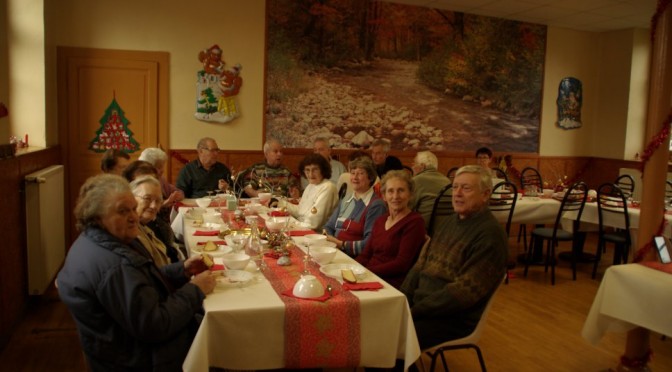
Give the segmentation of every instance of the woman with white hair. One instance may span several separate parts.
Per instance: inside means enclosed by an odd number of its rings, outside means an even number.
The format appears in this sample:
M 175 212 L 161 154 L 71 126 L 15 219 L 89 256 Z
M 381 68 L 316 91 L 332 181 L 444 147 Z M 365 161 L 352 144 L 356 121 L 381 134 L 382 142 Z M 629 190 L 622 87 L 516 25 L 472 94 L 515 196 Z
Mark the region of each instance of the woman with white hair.
M 184 193 L 175 186 L 169 183 L 163 174 L 163 171 L 167 161 L 167 156 L 165 152 L 159 148 L 146 148 L 140 155 L 139 159 L 147 162 L 151 164 L 156 168 L 159 181 L 161 182 L 161 189 L 163 197 L 162 211 L 158 214 L 163 218 L 169 222 L 170 210 L 174 203 L 183 200 L 185 197 Z

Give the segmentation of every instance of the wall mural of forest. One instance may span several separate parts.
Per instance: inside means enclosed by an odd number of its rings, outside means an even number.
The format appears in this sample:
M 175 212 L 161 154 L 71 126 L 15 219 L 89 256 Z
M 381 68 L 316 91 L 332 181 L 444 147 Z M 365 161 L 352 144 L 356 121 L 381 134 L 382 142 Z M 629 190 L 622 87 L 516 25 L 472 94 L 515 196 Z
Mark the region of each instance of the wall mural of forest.
M 265 124 L 267 137 L 277 138 L 288 148 L 311 148 L 315 137 L 329 137 L 334 148 L 366 147 L 374 138 L 388 138 L 395 150 L 471 151 L 484 144 L 499 152 L 538 152 L 544 58 L 546 41 L 546 27 L 538 25 L 448 11 L 369 0 L 267 0 L 267 55 Z

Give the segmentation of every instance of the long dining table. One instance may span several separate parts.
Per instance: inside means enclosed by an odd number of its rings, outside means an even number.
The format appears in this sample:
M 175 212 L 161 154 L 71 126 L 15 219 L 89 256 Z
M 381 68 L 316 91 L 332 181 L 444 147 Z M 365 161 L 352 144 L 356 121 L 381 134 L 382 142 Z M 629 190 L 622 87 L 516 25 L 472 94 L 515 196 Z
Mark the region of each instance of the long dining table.
M 245 269 L 256 277 L 246 284 L 219 282 L 213 293 L 207 296 L 203 304 L 205 312 L 202 322 L 183 365 L 184 371 L 208 371 L 210 367 L 252 370 L 287 368 L 286 362 L 288 350 L 299 346 L 299 341 L 287 333 L 289 328 L 286 317 L 287 308 L 281 296 L 275 289 L 268 275 L 259 271 L 252 259 Z M 401 292 L 368 271 L 365 281 L 382 283 L 383 288 L 376 291 L 348 291 L 359 302 L 360 322 L 344 321 L 338 324 L 330 324 L 327 319 L 319 326 L 326 330 L 359 325 L 355 333 L 359 335 L 359 366 L 388 368 L 394 366 L 396 359 L 404 359 L 406 368 L 420 357 L 420 350 L 406 297 Z M 198 243 L 220 238 L 214 236 L 194 236 L 198 228 L 184 211 L 179 215 L 184 219 L 182 229 L 187 250 L 194 250 Z M 337 264 L 353 264 L 354 260 L 339 251 L 331 263 Z M 336 282 L 334 300 L 343 290 Z M 314 306 L 325 306 L 320 301 L 300 300 L 309 302 Z M 293 237 L 297 246 L 302 247 L 302 237 Z M 329 350 L 330 345 L 321 345 L 323 350 Z M 221 263 L 221 259 L 215 256 L 215 263 Z M 337 367 L 354 367 L 345 364 Z M 273 260 L 267 256 L 264 260 Z

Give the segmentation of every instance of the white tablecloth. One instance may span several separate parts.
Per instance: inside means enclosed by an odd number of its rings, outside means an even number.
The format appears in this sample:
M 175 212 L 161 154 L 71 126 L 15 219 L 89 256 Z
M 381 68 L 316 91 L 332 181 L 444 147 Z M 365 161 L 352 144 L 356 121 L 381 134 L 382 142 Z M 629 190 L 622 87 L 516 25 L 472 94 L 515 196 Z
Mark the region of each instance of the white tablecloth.
M 672 286 L 672 275 L 637 264 L 610 266 L 606 271 L 584 325 L 582 336 L 593 344 L 597 344 L 606 331 L 619 332 L 625 332 L 639 326 L 672 337 L 672 294 L 670 290 Z
M 182 368 L 186 371 L 208 371 L 209 366 L 231 369 L 275 369 L 284 367 L 284 304 L 266 279 L 259 273 L 256 280 L 241 286 L 229 284 L 218 285 L 214 292 L 204 300 L 205 316 Z M 405 359 L 407 367 L 420 357 L 420 350 L 407 301 L 403 294 L 369 272 L 366 281 L 380 281 L 386 287 L 378 291 L 357 291 L 352 293 L 360 299 L 361 321 L 361 366 L 374 367 L 392 367 L 397 359 Z M 186 217 L 184 225 L 186 247 L 193 247 L 199 242 L 217 237 L 195 237 L 193 224 Z M 345 263 L 354 261 L 340 251 L 332 263 Z M 254 272 L 257 267 L 251 262 L 246 270 Z
M 512 223 L 523 224 L 553 224 L 557 216 L 561 203 L 554 199 L 550 198 L 528 197 L 523 197 L 517 200 L 512 218 Z M 493 211 L 493 213 L 500 222 L 505 223 L 508 216 L 508 212 L 498 211 Z

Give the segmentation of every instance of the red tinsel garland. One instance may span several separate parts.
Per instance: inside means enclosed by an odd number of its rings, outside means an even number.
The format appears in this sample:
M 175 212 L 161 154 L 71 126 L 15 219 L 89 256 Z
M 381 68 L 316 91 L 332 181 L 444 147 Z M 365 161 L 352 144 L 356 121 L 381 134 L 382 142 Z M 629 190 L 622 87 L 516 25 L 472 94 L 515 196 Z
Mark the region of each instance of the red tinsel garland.
M 670 126 L 672 123 L 672 111 L 668 116 L 659 132 L 655 135 L 647 145 L 642 154 L 640 155 L 641 163 L 640 167 L 643 173 L 646 164 L 653 154 L 663 143 L 667 144 L 670 132 Z
M 621 356 L 620 363 L 621 366 L 625 367 L 629 370 L 630 369 L 638 369 L 646 366 L 653 356 L 653 352 L 651 348 L 649 348 L 645 355 L 639 358 L 629 358 L 625 356 L 626 355 Z

